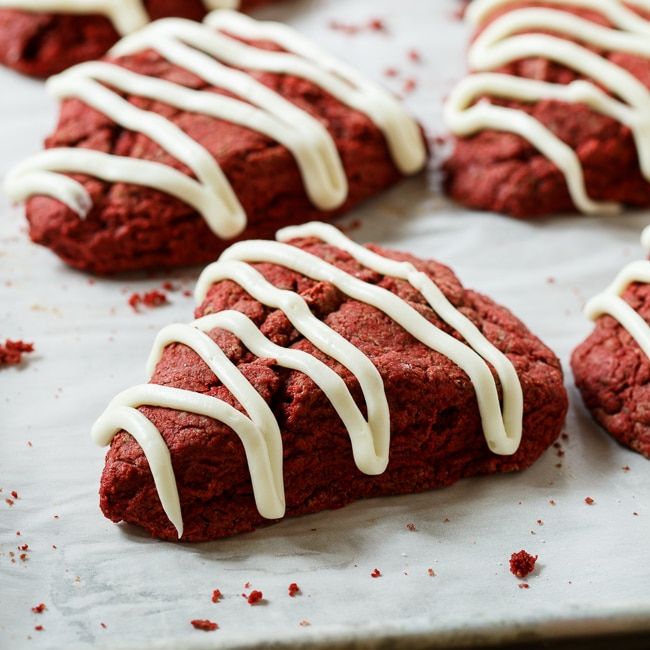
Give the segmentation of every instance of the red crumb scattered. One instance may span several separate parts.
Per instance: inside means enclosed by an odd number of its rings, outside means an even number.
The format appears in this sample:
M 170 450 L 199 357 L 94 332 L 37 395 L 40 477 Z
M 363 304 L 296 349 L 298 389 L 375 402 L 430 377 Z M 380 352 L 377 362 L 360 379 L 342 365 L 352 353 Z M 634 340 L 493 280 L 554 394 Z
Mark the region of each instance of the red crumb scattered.
M 403 92 L 406 93 L 412 93 L 417 87 L 417 81 L 413 78 L 407 78 L 404 83 L 403 88 Z
M 528 583 L 519 583 L 518 586 L 521 589 L 529 589 L 529 587 L 530 587 Z
M 17 491 L 13 490 L 12 490 L 10 494 L 15 499 L 19 499 Z
M 375 568 L 370 574 L 372 578 L 378 578 L 382 576 L 382 574 L 380 570 L 376 568 Z
M 23 354 L 32 353 L 34 350 L 34 345 L 20 340 L 15 341 L 7 339 L 4 344 L 0 344 L 0 367 L 7 365 L 17 365 L 21 363 Z
M 633 514 L 632 512 L 633 516 L 637 516 L 637 517 L 639 516 L 638 512 L 633 512 Z
M 193 294 L 192 293 L 190 290 L 184 290 L 183 292 L 183 296 L 186 297 L 192 297 Z
M 141 305 L 150 308 L 158 307 L 166 304 L 169 302 L 167 296 L 164 292 L 157 290 L 153 290 L 142 294 L 136 293 L 132 293 L 128 300 L 128 303 L 134 311 L 138 311 L 138 309 Z
M 384 75 L 389 78 L 394 78 L 398 76 L 399 75 L 399 71 L 395 68 L 393 67 L 389 67 L 384 70 Z
M 251 587 L 251 583 L 248 581 L 244 584 L 244 588 L 247 589 L 249 589 Z
M 520 550 L 520 551 L 511 555 L 509 563 L 510 565 L 510 572 L 518 578 L 524 578 L 533 572 L 538 556 L 533 556 L 524 550 Z
M 595 504 L 595 500 L 591 497 L 587 496 L 584 500 L 585 503 L 590 506 Z
M 52 543 L 52 547 L 55 551 L 57 548 L 57 546 L 53 544 Z
M 255 605 L 263 600 L 263 592 L 258 590 L 252 590 L 247 597 L 247 601 L 249 605 Z
M 46 605 L 43 603 L 41 603 L 36 606 L 32 607 L 31 610 L 33 613 L 40 614 L 46 609 Z
M 191 625 L 196 629 L 206 631 L 214 631 L 219 628 L 218 624 L 209 620 L 205 619 L 195 619 L 191 621 Z
M 622 469 L 624 472 L 628 472 L 630 471 L 630 467 L 627 465 L 626 465 L 622 467 Z
M 9 506 L 13 506 L 14 504 L 14 500 L 10 499 L 11 498 L 6 498 L 5 501 Z
M 20 531 L 16 531 L 16 535 L 19 536 L 21 536 L 21 532 Z
M 407 523 L 406 526 L 407 529 L 412 532 L 416 532 L 417 530 L 416 525 L 413 523 Z
M 544 524 L 543 520 L 539 519 L 538 518 L 537 523 L 538 525 L 543 526 Z
M 556 279 L 552 276 L 549 276 L 546 280 L 547 283 L 550 284 L 554 284 L 556 283 Z
M 304 619 L 300 621 L 299 624 L 302 627 L 307 627 L 311 625 L 311 624 L 308 620 Z
M 569 439 L 569 435 L 566 433 L 562 433 L 561 438 L 566 441 Z
M 220 590 L 219 589 L 215 589 L 212 593 L 211 601 L 214 603 L 218 603 L 222 598 L 222 594 Z
M 379 18 L 375 18 L 370 20 L 368 24 L 368 28 L 374 31 L 386 32 L 387 28 L 385 22 Z
M 409 60 L 415 63 L 421 63 L 422 61 L 422 57 L 420 53 L 417 49 L 411 49 L 407 54 Z
M 28 560 L 28 557 L 26 553 L 22 553 L 19 555 L 19 559 L 24 562 Z
M 551 506 L 555 506 L 556 505 L 556 501 L 552 499 L 548 501 Z
M 176 285 L 175 285 L 170 281 L 166 281 L 162 284 L 162 288 L 167 291 L 172 292 L 176 290 Z
M 366 24 L 357 25 L 343 22 L 336 20 L 330 20 L 327 26 L 331 29 L 349 35 L 356 35 L 364 31 L 384 32 L 385 33 L 388 31 L 385 22 L 379 18 L 370 19 Z
M 435 571 L 431 568 L 429 568 L 428 567 L 427 572 L 430 577 L 435 577 L 436 575 Z
M 100 626 L 104 629 L 108 628 L 107 627 L 107 626 L 104 622 L 100 622 Z
M 289 596 L 293 598 L 294 597 L 299 593 L 301 593 L 300 587 L 295 582 L 290 584 L 288 588 L 288 592 Z
M 39 631 L 44 631 L 44 627 L 42 625 L 38 625 L 34 627 L 35 630 L 41 632 Z
M 23 544 L 23 545 L 18 547 L 18 550 L 25 551 L 26 551 L 29 549 L 29 545 L 27 544 Z

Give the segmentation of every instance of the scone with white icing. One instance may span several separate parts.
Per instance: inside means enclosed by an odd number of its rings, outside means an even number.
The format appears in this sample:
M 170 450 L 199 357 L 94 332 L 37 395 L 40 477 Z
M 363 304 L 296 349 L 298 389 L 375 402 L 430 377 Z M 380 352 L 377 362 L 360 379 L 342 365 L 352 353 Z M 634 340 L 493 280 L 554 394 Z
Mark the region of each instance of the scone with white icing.
M 454 152 L 446 164 L 446 186 L 449 196 L 469 207 L 528 218 L 575 210 L 590 214 L 612 214 L 626 206 L 650 206 L 650 1 L 640 0 L 472 0 L 466 14 L 477 30 L 468 54 L 471 74 L 452 91 L 444 109 L 447 125 L 456 137 Z
M 591 299 L 586 305 L 586 314 L 595 321 L 594 331 L 573 353 L 571 362 L 576 384 L 586 405 L 598 423 L 622 444 L 650 458 L 650 260 L 639 260 L 625 266 L 605 291 Z M 642 241 L 646 250 L 650 250 L 650 227 L 643 232 Z
M 200 21 L 208 11 L 220 8 L 237 9 L 248 11 L 270 3 L 275 0 L 0 0 L 0 63 L 28 75 L 39 77 L 47 77 L 62 71 L 75 64 L 103 56 L 121 37 L 143 27 L 151 21 L 168 17 L 178 17 Z
M 162 19 L 121 40 L 105 60 L 78 65 L 47 81 L 49 89 L 63 101 L 59 123 L 45 150 L 17 166 L 6 178 L 5 189 L 16 202 L 25 199 L 31 239 L 48 247 L 73 267 L 102 274 L 212 262 L 233 238 L 271 237 L 278 228 L 315 219 L 331 219 L 426 166 L 427 150 L 421 128 L 395 97 L 284 24 L 256 21 L 240 13 L 224 10 L 211 13 L 202 24 L 180 19 Z
M 353 501 L 376 496 L 413 493 L 450 485 L 463 477 L 521 470 L 531 465 L 560 434 L 568 405 L 558 358 L 507 310 L 477 292 L 465 289 L 447 267 L 403 253 L 355 244 L 331 225 L 313 223 L 279 231 L 276 242 L 246 241 L 235 244 L 203 272 L 197 287 L 197 321 L 167 327 L 158 335 L 149 360 L 150 383 L 127 389 L 115 398 L 93 427 L 93 438 L 109 447 L 100 487 L 101 508 L 108 518 L 141 526 L 154 536 L 169 540 L 204 541 L 252 530 L 286 517 L 341 507 Z

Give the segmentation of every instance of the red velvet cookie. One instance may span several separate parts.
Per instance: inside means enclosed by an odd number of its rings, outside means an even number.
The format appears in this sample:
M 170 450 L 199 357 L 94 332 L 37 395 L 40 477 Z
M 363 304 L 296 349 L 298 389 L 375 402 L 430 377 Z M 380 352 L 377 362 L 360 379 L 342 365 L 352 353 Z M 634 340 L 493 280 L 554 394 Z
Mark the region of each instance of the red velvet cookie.
M 397 99 L 282 24 L 257 22 L 235 11 L 212 12 L 204 25 L 172 18 L 156 22 L 119 42 L 112 57 L 75 67 L 48 81 L 49 88 L 64 100 L 58 127 L 46 142 L 47 150 L 20 165 L 7 177 L 5 187 L 14 200 L 26 199 L 31 239 L 50 248 L 72 267 L 101 274 L 203 263 L 214 260 L 230 238 L 269 237 L 280 227 L 316 218 L 329 220 L 423 168 L 428 154 L 421 129 Z
M 51 13 L 19 8 L 23 0 L 16 0 L 14 9 L 0 9 L 0 64 L 10 67 L 22 73 L 38 77 L 47 77 L 62 71 L 75 64 L 103 56 L 120 38 L 120 34 L 109 17 L 93 12 L 82 14 L 66 11 L 65 2 L 60 2 L 61 9 L 53 9 Z M 131 0 L 135 6 L 143 4 L 150 20 L 168 17 L 180 17 L 200 21 L 206 13 L 206 4 L 201 0 Z M 240 8 L 245 12 L 274 0 L 242 0 Z
M 447 194 L 467 207 L 504 213 L 520 218 L 538 217 L 558 212 L 579 210 L 589 213 L 611 213 L 619 205 L 650 206 L 650 146 L 641 126 L 650 104 L 650 51 L 646 45 L 650 26 L 650 15 L 632 4 L 620 3 L 618 18 L 598 2 L 552 1 L 476 0 L 469 5 L 469 15 L 478 30 L 470 50 L 470 66 L 474 74 L 461 82 L 446 105 L 446 123 L 456 136 L 453 153 L 445 165 Z
M 629 264 L 608 289 L 587 304 L 587 314 L 596 320 L 595 330 L 573 353 L 571 362 L 576 384 L 582 395 L 585 404 L 599 424 L 622 444 L 650 458 L 650 419 L 647 406 L 650 401 L 650 286 L 647 281 L 650 276 L 650 261 Z
M 234 246 L 204 272 L 197 290 L 199 320 L 188 326 L 173 326 L 161 332 L 150 360 L 151 383 L 130 389 L 117 397 L 96 423 L 92 436 L 102 444 L 111 443 L 101 481 L 100 506 L 108 518 L 141 526 L 154 536 L 171 540 L 204 541 L 253 530 L 281 518 L 341 507 L 356 500 L 378 496 L 414 493 L 450 485 L 464 477 L 523 470 L 535 462 L 560 433 L 568 406 L 559 359 L 507 310 L 479 293 L 463 288 L 451 270 L 441 264 L 373 246 L 355 246 L 331 226 L 308 224 L 278 234 L 287 244 L 248 241 Z

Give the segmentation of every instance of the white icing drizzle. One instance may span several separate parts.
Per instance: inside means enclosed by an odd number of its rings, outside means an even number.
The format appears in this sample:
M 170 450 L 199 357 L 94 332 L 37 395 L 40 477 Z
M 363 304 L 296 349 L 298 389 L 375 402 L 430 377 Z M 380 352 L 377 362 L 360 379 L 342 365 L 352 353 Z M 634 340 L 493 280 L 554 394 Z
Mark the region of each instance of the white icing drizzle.
M 253 241 L 237 243 L 224 252 L 219 261 L 207 267 L 199 279 L 195 294 L 198 303 L 202 302 L 213 283 L 231 279 L 262 304 L 282 311 L 299 333 L 315 347 L 350 371 L 360 386 L 368 414 L 367 421 L 355 403 L 343 379 L 319 359 L 301 350 L 283 348 L 270 341 L 248 317 L 237 311 L 225 311 L 203 317 L 188 325 L 170 325 L 158 335 L 147 366 L 151 376 L 166 346 L 177 342 L 193 349 L 238 401 L 245 413 L 212 396 L 151 384 L 136 386 L 115 397 L 91 431 L 95 442 L 106 446 L 121 429 L 132 434 L 147 457 L 164 511 L 182 537 L 183 526 L 177 489 L 166 444 L 154 425 L 137 408 L 144 405 L 176 409 L 209 417 L 228 425 L 242 441 L 250 471 L 256 505 L 262 517 L 282 518 L 285 508 L 282 468 L 282 444 L 279 423 L 264 400 L 206 332 L 219 328 L 232 333 L 257 357 L 272 359 L 276 365 L 305 373 L 323 391 L 348 431 L 355 463 L 360 471 L 371 476 L 383 473 L 388 465 L 390 442 L 390 415 L 382 377 L 367 356 L 357 347 L 313 315 L 304 299 L 297 293 L 273 286 L 250 263 L 269 261 L 316 280 L 330 282 L 349 297 L 377 308 L 430 348 L 446 356 L 466 372 L 473 384 L 487 443 L 492 453 L 514 455 L 521 441 L 523 416 L 522 388 L 512 363 L 450 302 L 430 278 L 410 263 L 394 261 L 352 242 L 331 225 L 312 223 L 278 231 L 278 242 Z M 396 294 L 361 280 L 307 252 L 283 242 L 300 237 L 314 237 L 343 250 L 362 265 L 385 276 L 403 279 L 420 292 L 439 317 L 463 336 L 464 343 L 435 326 Z M 486 361 L 494 367 L 504 395 L 502 412 L 495 379 Z
M 64 14 L 103 15 L 111 21 L 117 32 L 121 35 L 125 35 L 141 28 L 149 22 L 149 17 L 145 8 L 143 0 L 0 0 L 0 8 L 9 8 L 32 12 L 43 12 Z M 240 0 L 202 0 L 207 10 L 218 9 L 238 9 L 240 5 Z
M 639 260 L 629 264 L 621 270 L 613 282 L 600 294 L 589 300 L 585 307 L 585 314 L 594 321 L 606 314 L 611 316 L 621 324 L 636 341 L 646 356 L 650 358 L 650 325 L 622 297 L 627 288 L 634 283 L 650 284 L 650 260 Z M 650 252 L 650 227 L 645 227 L 641 238 L 642 244 L 646 250 Z
M 591 21 L 554 8 L 519 8 L 505 13 L 485 28 L 470 48 L 469 61 L 474 74 L 461 81 L 451 94 L 445 106 L 445 118 L 451 130 L 458 136 L 468 136 L 485 129 L 493 129 L 517 134 L 528 141 L 558 167 L 564 174 L 572 200 L 578 209 L 586 213 L 613 213 L 621 210 L 618 204 L 594 201 L 588 196 L 581 162 L 576 152 L 539 121 L 522 110 L 498 106 L 477 99 L 489 96 L 532 102 L 548 99 L 588 105 L 592 110 L 615 119 L 629 127 L 634 137 L 643 175 L 650 182 L 650 90 L 628 71 L 570 39 L 586 43 L 608 52 L 619 51 L 650 59 L 650 23 L 618 0 L 549 0 L 560 7 L 576 7 L 593 10 L 605 16 L 617 29 L 601 26 Z M 595 81 L 579 80 L 566 85 L 538 81 L 489 71 L 527 57 L 542 57 L 559 63 Z M 479 27 L 497 9 L 513 4 L 519 0 L 473 0 L 468 9 L 468 18 Z M 650 0 L 634 0 L 631 4 L 650 11 Z M 552 31 L 554 35 L 521 33 L 536 29 Z
M 159 101 L 182 110 L 220 118 L 264 134 L 286 147 L 294 155 L 310 200 L 320 211 L 339 208 L 348 196 L 348 183 L 334 140 L 322 123 L 237 67 L 291 74 L 312 81 L 345 104 L 368 115 L 384 134 L 399 169 L 406 174 L 415 173 L 426 163 L 426 151 L 418 126 L 396 99 L 321 52 L 284 25 L 262 24 L 238 13 L 225 10 L 209 14 L 204 25 L 181 19 L 163 19 L 121 40 L 110 53 L 119 57 L 151 48 L 172 63 L 190 71 L 209 84 L 234 94 L 237 99 L 208 91 L 199 91 L 165 80 L 138 74 L 108 62 L 83 63 L 49 80 L 48 87 L 58 98 L 78 98 L 123 128 L 144 134 L 191 171 L 195 178 L 162 163 L 125 157 L 81 148 L 59 148 L 46 150 L 14 168 L 5 178 L 5 190 L 15 202 L 35 195 L 49 195 L 64 203 L 83 218 L 92 206 L 92 200 L 83 185 L 61 172 L 91 174 L 106 181 L 134 183 L 167 192 L 191 206 L 203 216 L 214 233 L 223 238 L 233 238 L 245 229 L 247 215 L 213 155 L 172 122 L 156 112 L 137 107 L 112 90 Z M 216 29 L 246 38 L 275 38 L 288 52 L 270 52 L 248 45 Z

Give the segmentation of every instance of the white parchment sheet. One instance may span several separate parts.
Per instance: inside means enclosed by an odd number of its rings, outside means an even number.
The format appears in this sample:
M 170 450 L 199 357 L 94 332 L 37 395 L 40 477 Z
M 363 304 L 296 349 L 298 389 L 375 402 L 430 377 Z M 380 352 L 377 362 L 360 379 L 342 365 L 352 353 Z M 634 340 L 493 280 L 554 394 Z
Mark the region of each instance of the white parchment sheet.
M 180 292 L 170 293 L 172 305 L 135 314 L 127 304 L 129 292 L 151 289 L 170 279 L 192 288 L 197 268 L 160 277 L 94 280 L 64 267 L 52 253 L 28 242 L 21 210 L 0 199 L 0 337 L 34 340 L 37 350 L 24 367 L 0 371 L 0 645 L 3 650 L 30 648 L 197 648 L 296 645 L 351 640 L 368 647 L 389 636 L 443 643 L 475 642 L 524 636 L 650 628 L 650 509 L 646 504 L 650 480 L 650 463 L 617 445 L 592 423 L 573 388 L 568 355 L 592 327 L 581 312 L 584 301 L 607 284 L 624 263 L 643 255 L 637 239 L 650 214 L 637 213 L 609 219 L 569 216 L 529 223 L 461 210 L 437 195 L 434 173 L 412 180 L 348 217 L 363 224 L 351 234 L 358 241 L 376 241 L 450 264 L 466 285 L 480 290 L 512 309 L 563 359 L 571 402 L 563 459 L 552 449 L 527 473 L 469 480 L 444 491 L 358 503 L 348 508 L 284 522 L 253 534 L 204 545 L 178 545 L 151 540 L 137 530 L 108 522 L 99 511 L 97 493 L 104 452 L 91 443 L 88 429 L 116 392 L 145 379 L 144 364 L 156 331 L 169 322 L 190 320 L 194 304 Z M 418 86 L 405 100 L 433 135 L 442 133 L 440 101 L 463 70 L 466 29 L 454 16 L 457 0 L 298 0 L 262 14 L 287 20 L 398 92 L 411 76 Z M 54 123 L 57 110 L 41 84 L 3 70 L 0 75 L 0 174 L 35 150 Z M 509 555 L 522 548 L 539 555 L 539 568 L 526 591 L 508 571 Z M 330 20 L 360 25 L 375 17 L 384 19 L 389 34 L 368 31 L 352 36 L 331 29 Z M 241 596 L 246 582 L 265 593 L 266 605 L 250 607 Z M 190 619 L 214 619 L 221 627 L 211 634 L 192 629 Z M 12 563 L 9 553 L 28 543 L 27 560 Z M 296 581 L 304 593 L 289 599 L 286 587 Z M 421 52 L 423 63 L 408 61 L 412 47 Z M 383 75 L 388 66 L 399 70 L 401 77 L 389 79 Z M 215 587 L 225 594 L 221 603 L 209 601 Z M 20 497 L 12 507 L 4 501 L 14 489 Z M 38 616 L 30 609 L 42 601 L 48 609 Z M 382 578 L 370 578 L 373 568 L 381 569 Z

